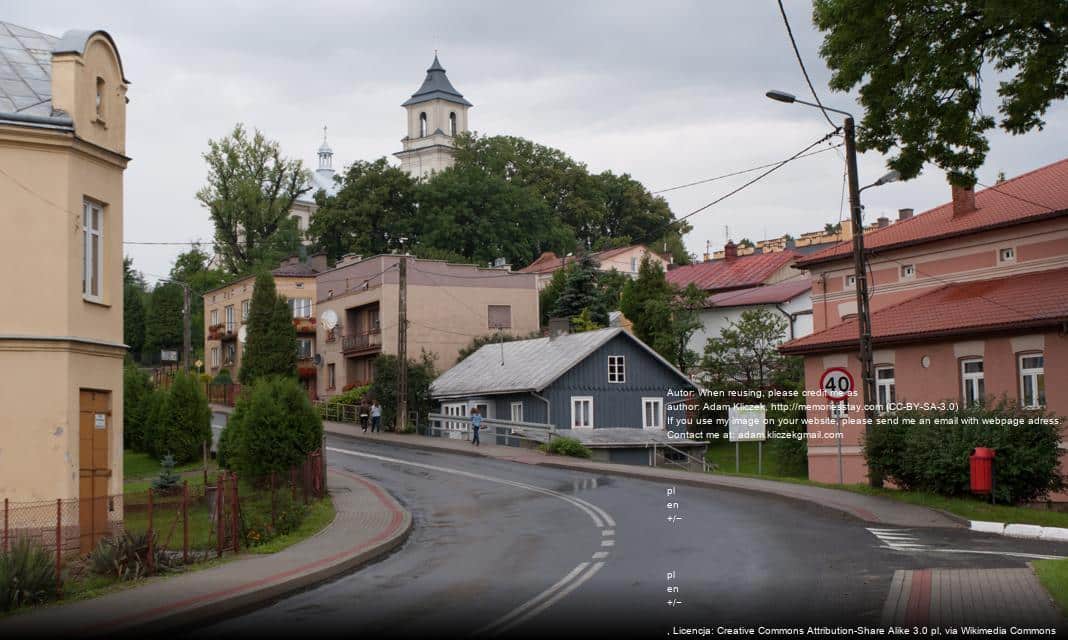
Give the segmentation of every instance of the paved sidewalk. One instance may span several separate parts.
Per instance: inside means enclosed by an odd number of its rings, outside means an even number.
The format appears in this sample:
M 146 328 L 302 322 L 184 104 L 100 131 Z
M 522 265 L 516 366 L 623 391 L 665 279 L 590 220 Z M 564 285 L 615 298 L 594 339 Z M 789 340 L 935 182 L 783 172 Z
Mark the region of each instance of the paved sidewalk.
M 1064 624 L 1059 612 L 1030 568 L 1012 569 L 932 569 L 896 571 L 882 614 L 882 626 L 902 626 L 957 627 L 967 625 L 987 628 L 994 627 L 1058 628 Z
M 489 444 L 476 448 L 466 441 L 389 432 L 365 433 L 357 426 L 346 423 L 323 421 L 327 433 L 386 443 L 397 446 L 444 451 L 458 454 L 488 457 L 522 463 L 572 469 L 593 473 L 609 474 L 690 486 L 720 488 L 769 494 L 810 502 L 847 513 L 867 522 L 910 527 L 966 528 L 969 524 L 966 520 L 930 508 L 898 502 L 887 498 L 800 484 L 717 474 L 707 474 L 671 469 L 597 462 L 561 456 L 549 456 L 536 450 Z M 230 408 L 213 405 L 213 410 L 228 413 Z M 488 434 L 483 438 L 490 441 L 493 436 Z
M 271 555 L 247 555 L 213 568 L 149 579 L 144 585 L 89 600 L 46 607 L 0 620 L 0 637 L 73 637 L 145 634 L 155 637 L 166 631 L 202 623 L 328 579 L 385 555 L 403 542 L 412 525 L 411 515 L 377 485 L 356 475 L 330 469 L 329 486 L 337 514 L 335 520 L 325 529 L 309 539 Z

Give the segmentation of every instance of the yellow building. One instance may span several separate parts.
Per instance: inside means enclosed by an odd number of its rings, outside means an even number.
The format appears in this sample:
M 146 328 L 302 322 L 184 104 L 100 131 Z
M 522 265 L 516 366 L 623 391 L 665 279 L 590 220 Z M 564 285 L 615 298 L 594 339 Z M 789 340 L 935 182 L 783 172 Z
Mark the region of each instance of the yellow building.
M 125 154 L 125 116 L 128 84 L 114 40 L 104 31 L 68 31 L 61 39 L 0 21 L 0 247 L 3 262 L 0 284 L 5 300 L 0 309 L 0 494 L 11 501 L 82 499 L 76 522 L 84 538 L 107 524 L 107 495 L 122 493 L 123 294 L 123 173 L 129 159 Z

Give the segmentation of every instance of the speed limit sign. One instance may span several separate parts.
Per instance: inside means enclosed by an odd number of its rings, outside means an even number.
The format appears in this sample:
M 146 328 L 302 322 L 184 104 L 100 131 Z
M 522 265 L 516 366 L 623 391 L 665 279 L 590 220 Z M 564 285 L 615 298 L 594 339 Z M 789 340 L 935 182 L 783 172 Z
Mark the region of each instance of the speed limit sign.
M 820 381 L 820 386 L 825 396 L 832 399 L 842 399 L 848 396 L 854 390 L 854 380 L 850 372 L 844 368 L 834 367 L 826 370 L 822 375 Z

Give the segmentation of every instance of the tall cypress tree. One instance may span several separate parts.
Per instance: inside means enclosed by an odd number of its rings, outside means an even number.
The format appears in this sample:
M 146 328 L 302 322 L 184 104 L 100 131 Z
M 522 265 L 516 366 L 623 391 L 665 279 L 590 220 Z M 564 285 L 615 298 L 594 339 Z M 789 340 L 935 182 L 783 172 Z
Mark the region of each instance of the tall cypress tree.
M 242 384 L 249 385 L 259 378 L 272 375 L 296 377 L 296 334 L 287 300 L 277 294 L 273 278 L 269 272 L 262 272 L 257 275 L 250 307 L 247 325 L 247 336 L 239 379 Z

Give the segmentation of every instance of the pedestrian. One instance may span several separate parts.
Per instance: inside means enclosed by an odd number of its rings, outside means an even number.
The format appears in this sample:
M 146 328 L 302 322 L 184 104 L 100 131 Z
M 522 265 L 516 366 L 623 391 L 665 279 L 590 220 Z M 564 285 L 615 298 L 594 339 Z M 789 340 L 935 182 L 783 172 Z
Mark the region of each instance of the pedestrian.
M 360 415 L 360 422 L 363 432 L 366 433 L 368 429 L 369 415 L 369 409 L 366 400 L 361 400 L 360 409 L 359 407 Z
M 371 431 L 374 432 L 376 431 L 381 432 L 381 421 L 382 409 L 377 399 L 373 401 L 371 409 Z
M 480 446 L 480 442 L 479 435 L 482 422 L 482 417 L 477 407 L 471 409 L 471 421 L 473 438 L 471 443 L 475 446 Z

